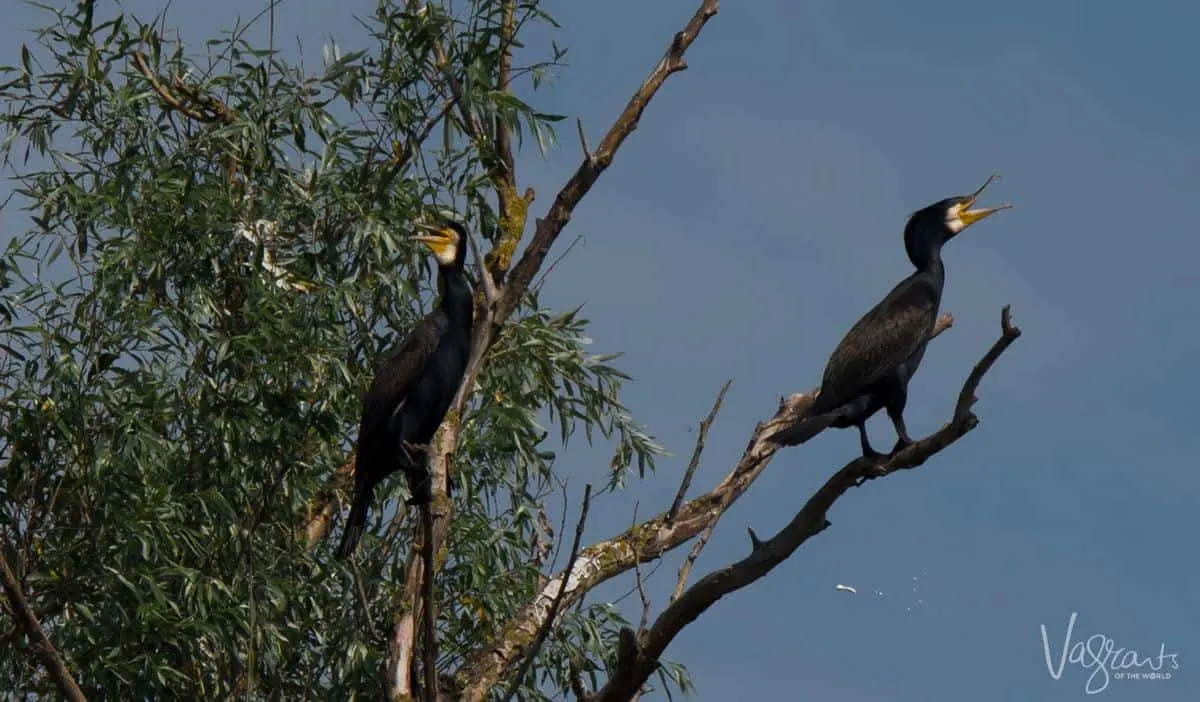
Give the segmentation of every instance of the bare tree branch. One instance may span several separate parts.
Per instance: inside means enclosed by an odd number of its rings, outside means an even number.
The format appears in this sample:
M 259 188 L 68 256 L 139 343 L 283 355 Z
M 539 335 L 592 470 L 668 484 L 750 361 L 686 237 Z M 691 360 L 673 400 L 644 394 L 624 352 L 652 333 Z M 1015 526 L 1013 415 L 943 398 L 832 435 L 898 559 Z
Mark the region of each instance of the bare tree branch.
M 583 240 L 583 235 L 577 235 L 565 249 L 543 270 L 535 282 L 530 285 L 530 292 L 535 295 L 538 294 L 549 275 L 571 252 L 578 243 Z
M 692 456 L 674 500 L 667 514 L 668 523 L 673 520 L 685 498 L 695 472 L 698 468 L 708 432 L 720 409 L 726 394 L 733 381 L 730 379 L 722 386 L 714 403 L 708 414 L 699 424 L 698 433 Z
M 44 633 L 38 620 L 25 597 L 21 584 L 5 558 L 4 549 L 0 547 L 0 582 L 10 604 L 12 615 L 30 642 L 32 651 L 41 661 L 63 697 L 71 702 L 85 702 L 85 697 L 67 668 L 63 659 Z
M 683 55 L 699 35 L 704 26 L 718 11 L 718 0 L 704 0 L 684 29 L 676 34 L 663 57 L 636 92 L 605 136 L 593 154 L 586 156 L 576 172 L 557 195 L 547 215 L 537 221 L 533 239 L 512 271 L 510 282 L 499 305 L 498 318 L 502 320 L 508 317 L 539 270 L 551 247 L 571 217 L 574 209 L 610 164 L 621 144 L 637 127 L 641 116 L 648 104 L 671 74 L 687 69 Z
M 499 74 L 497 82 L 497 90 L 511 92 L 512 56 L 512 48 L 515 31 L 516 0 L 505 0 L 504 4 L 501 33 L 503 48 L 501 53 Z M 494 132 L 497 155 L 499 162 L 498 167 L 503 169 L 515 187 L 514 175 L 515 171 L 510 131 L 499 114 L 495 118 Z M 500 215 L 503 219 L 503 210 Z
M 684 593 L 691 570 L 699 556 L 709 541 L 719 520 L 713 520 L 702 532 L 678 571 L 676 585 L 669 602 L 674 602 Z
M 841 496 L 864 479 L 879 477 L 921 465 L 929 458 L 964 436 L 978 424 L 978 419 L 971 411 L 979 383 L 995 361 L 1022 333 L 1011 324 L 1010 311 L 1007 305 L 1002 312 L 1001 335 L 973 370 L 963 385 L 951 420 L 939 430 L 892 455 L 883 457 L 876 462 L 861 457 L 845 465 L 816 492 L 787 526 L 770 539 L 760 542 L 751 530 L 752 553 L 741 561 L 708 574 L 664 610 L 651 628 L 622 653 L 614 674 L 601 690 L 589 698 L 589 702 L 613 702 L 629 700 L 659 666 L 659 658 L 676 635 L 722 597 L 756 581 L 785 560 L 806 541 L 831 525 L 827 518 L 828 511 Z
M 468 656 L 456 675 L 462 686 L 464 700 L 475 702 L 483 699 L 487 692 L 502 676 L 507 666 L 520 655 L 546 618 L 550 593 L 557 592 L 565 581 L 571 584 L 564 605 L 569 607 L 601 583 L 631 570 L 637 562 L 646 563 L 687 542 L 716 524 L 731 505 L 745 493 L 766 468 L 780 447 L 773 438 L 802 420 L 820 390 L 798 393 L 782 399 L 774 417 L 757 425 L 740 460 L 719 484 L 709 492 L 685 502 L 669 522 L 666 511 L 615 537 L 583 548 L 573 569 L 561 571 L 548 581 L 535 598 L 514 616 L 484 648 Z M 933 336 L 938 336 L 952 325 L 953 317 L 945 313 L 938 320 Z
M 709 429 L 720 408 L 726 393 L 732 382 L 731 378 L 721 389 L 715 403 L 707 416 L 700 424 L 698 435 L 692 457 L 674 501 L 667 515 L 668 522 L 672 521 L 683 501 L 695 471 L 698 467 Z M 672 602 L 682 594 L 692 567 L 711 537 L 717 523 L 715 520 L 705 528 L 678 572 L 677 584 L 670 599 Z M 644 623 L 639 632 L 645 628 Z
M 504 700 L 507 702 L 513 698 L 532 665 L 550 630 L 561 606 L 568 588 L 566 582 L 554 596 L 545 621 L 539 629 L 505 695 Z M 580 517 L 577 524 L 570 556 L 567 565 L 568 572 L 572 569 L 578 557 L 590 504 L 592 485 L 587 483 L 584 493 Z

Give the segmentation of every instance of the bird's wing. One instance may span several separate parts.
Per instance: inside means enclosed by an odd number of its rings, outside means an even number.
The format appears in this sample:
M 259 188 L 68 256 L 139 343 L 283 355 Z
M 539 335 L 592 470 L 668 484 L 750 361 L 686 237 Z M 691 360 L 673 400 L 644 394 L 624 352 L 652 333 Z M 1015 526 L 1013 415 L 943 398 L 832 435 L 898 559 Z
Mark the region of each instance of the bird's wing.
M 831 356 L 825 371 L 818 401 L 823 411 L 829 411 L 853 399 L 862 391 L 877 381 L 887 372 L 905 361 L 927 340 L 936 320 L 938 301 L 937 291 L 929 281 L 910 277 L 898 285 L 878 304 L 858 321 L 845 336 Z
M 403 405 L 411 387 L 421 375 L 429 359 L 436 349 L 447 323 L 447 318 L 440 310 L 436 310 L 424 318 L 378 367 L 371 385 L 364 399 L 360 437 L 387 426 L 393 416 Z

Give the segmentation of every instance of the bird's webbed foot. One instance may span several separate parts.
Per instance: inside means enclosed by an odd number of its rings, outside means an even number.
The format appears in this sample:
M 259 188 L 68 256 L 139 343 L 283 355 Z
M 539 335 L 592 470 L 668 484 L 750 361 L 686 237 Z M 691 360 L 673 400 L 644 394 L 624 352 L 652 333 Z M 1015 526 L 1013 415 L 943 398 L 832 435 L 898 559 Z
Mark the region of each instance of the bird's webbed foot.
M 891 452 L 892 455 L 898 453 L 914 443 L 910 437 L 901 435 L 897 440 Z
M 882 465 L 888 456 L 873 449 L 866 434 L 865 425 L 860 424 L 858 427 L 860 435 L 860 442 L 863 456 L 859 459 L 859 475 L 855 482 L 856 487 L 869 480 L 886 475 L 887 471 Z

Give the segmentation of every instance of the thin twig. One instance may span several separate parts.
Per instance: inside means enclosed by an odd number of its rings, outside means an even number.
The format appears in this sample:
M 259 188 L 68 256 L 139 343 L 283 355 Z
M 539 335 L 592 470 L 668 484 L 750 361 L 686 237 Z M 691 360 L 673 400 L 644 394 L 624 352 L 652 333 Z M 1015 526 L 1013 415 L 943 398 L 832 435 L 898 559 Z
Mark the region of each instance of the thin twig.
M 706 417 L 699 424 L 698 433 L 693 452 L 674 500 L 667 514 L 667 523 L 669 524 L 673 522 L 683 502 L 694 475 L 699 465 L 709 430 L 715 418 L 721 407 L 726 394 L 733 381 L 729 378 L 721 388 L 713 405 Z
M 403 145 L 398 154 L 394 154 L 390 162 L 391 167 L 388 175 L 382 182 L 388 183 L 407 166 L 410 161 L 419 153 L 423 145 L 437 125 L 442 122 L 457 103 L 457 98 L 453 96 L 445 99 L 437 113 L 427 118 L 421 128 L 412 133 L 407 144 Z
M 533 295 L 537 295 L 551 272 L 558 266 L 583 238 L 582 234 L 575 237 L 562 253 L 553 260 L 549 266 L 545 269 L 534 283 L 530 286 L 530 290 Z
M 548 616 L 540 628 L 527 653 L 525 658 L 513 679 L 504 697 L 505 702 L 510 702 L 515 695 L 528 671 L 531 667 L 551 628 L 564 597 L 569 589 L 571 574 L 580 551 L 581 542 L 590 505 L 592 486 L 587 483 L 584 493 L 580 516 L 575 533 L 570 557 L 565 570 L 560 588 L 551 605 Z
M 569 507 L 569 495 L 568 493 L 569 481 L 563 480 L 554 474 L 554 479 L 559 485 L 560 493 L 562 497 L 562 512 L 560 516 L 560 522 L 556 537 L 550 562 L 552 571 L 556 567 L 565 535 L 565 529 Z
M 364 619 L 364 629 L 373 633 L 376 631 L 370 616 L 369 605 L 369 601 L 361 571 L 355 559 L 349 559 L 357 594 Z
M 642 612 L 639 627 L 639 632 L 645 629 L 648 620 L 651 607 L 651 603 L 645 589 L 645 582 L 640 567 L 640 558 L 635 561 L 635 584 L 642 606 Z M 638 525 L 637 515 L 640 502 L 635 502 L 632 520 L 631 529 Z
M 273 67 L 275 56 L 274 42 L 275 38 L 275 11 L 278 0 L 268 0 L 268 50 L 265 81 L 265 84 L 271 85 L 271 71 Z
M 673 603 L 683 594 L 691 571 L 700 554 L 706 546 L 715 530 L 718 520 L 713 520 L 702 532 L 678 571 L 677 583 L 669 601 Z
M 726 393 L 732 382 L 732 378 L 722 387 L 712 408 L 700 425 L 694 451 L 674 502 L 667 515 L 667 522 L 672 523 L 684 501 L 686 493 L 695 472 L 698 467 L 708 432 L 722 404 Z M 669 601 L 674 602 L 683 592 L 692 568 L 714 532 L 717 521 L 713 520 L 703 531 L 678 571 L 677 583 Z
M 577 131 L 580 144 L 585 160 L 590 161 L 593 157 L 593 153 L 588 144 L 582 120 L 582 118 L 577 118 Z

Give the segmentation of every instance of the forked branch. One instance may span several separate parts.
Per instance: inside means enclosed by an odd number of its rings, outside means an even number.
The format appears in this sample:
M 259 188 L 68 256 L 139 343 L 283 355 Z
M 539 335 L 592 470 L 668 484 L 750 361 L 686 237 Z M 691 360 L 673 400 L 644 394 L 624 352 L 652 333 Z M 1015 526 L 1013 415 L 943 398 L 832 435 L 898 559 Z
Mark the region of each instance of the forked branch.
M 768 540 L 760 542 L 751 531 L 752 551 L 745 559 L 706 575 L 663 611 L 649 630 L 636 638 L 636 645 L 626 649 L 616 666 L 614 675 L 599 692 L 589 697 L 589 702 L 616 702 L 631 699 L 658 667 L 660 657 L 668 645 L 681 630 L 724 596 L 753 583 L 784 561 L 806 541 L 831 525 L 827 517 L 828 511 L 841 496 L 865 479 L 882 477 L 900 470 L 915 468 L 971 431 L 979 422 L 971 410 L 979 383 L 997 359 L 1022 333 L 1011 322 L 1009 306 L 1004 306 L 1001 320 L 1001 335 L 974 368 L 962 387 L 951 419 L 938 431 L 877 462 L 862 457 L 848 463 L 828 480 L 806 503 L 789 524 Z
M 741 459 L 711 491 L 684 502 L 671 519 L 666 511 L 612 538 L 583 548 L 574 568 L 559 572 L 544 585 L 529 603 L 495 634 L 487 646 L 469 655 L 456 675 L 464 690 L 464 700 L 482 700 L 489 689 L 497 683 L 514 660 L 521 656 L 548 614 L 548 602 L 565 582 L 571 582 L 563 606 L 571 606 L 602 582 L 635 569 L 635 564 L 649 562 L 686 543 L 715 525 L 732 504 L 745 494 L 781 447 L 774 438 L 802 419 L 819 391 L 815 389 L 807 393 L 797 393 L 782 399 L 774 417 L 756 425 Z M 953 318 L 945 313 L 939 319 L 934 332 L 935 337 L 952 325 Z
M 503 321 L 515 308 L 542 265 L 551 247 L 572 216 L 574 209 L 611 163 L 614 156 L 624 141 L 637 127 L 642 113 L 669 76 L 688 67 L 683 57 L 705 25 L 718 11 L 718 0 L 704 0 L 685 27 L 674 36 L 664 55 L 635 93 L 595 150 L 588 154 L 567 183 L 559 192 L 546 216 L 537 220 L 533 238 L 518 262 L 513 266 L 510 280 L 500 304 L 498 318 Z

